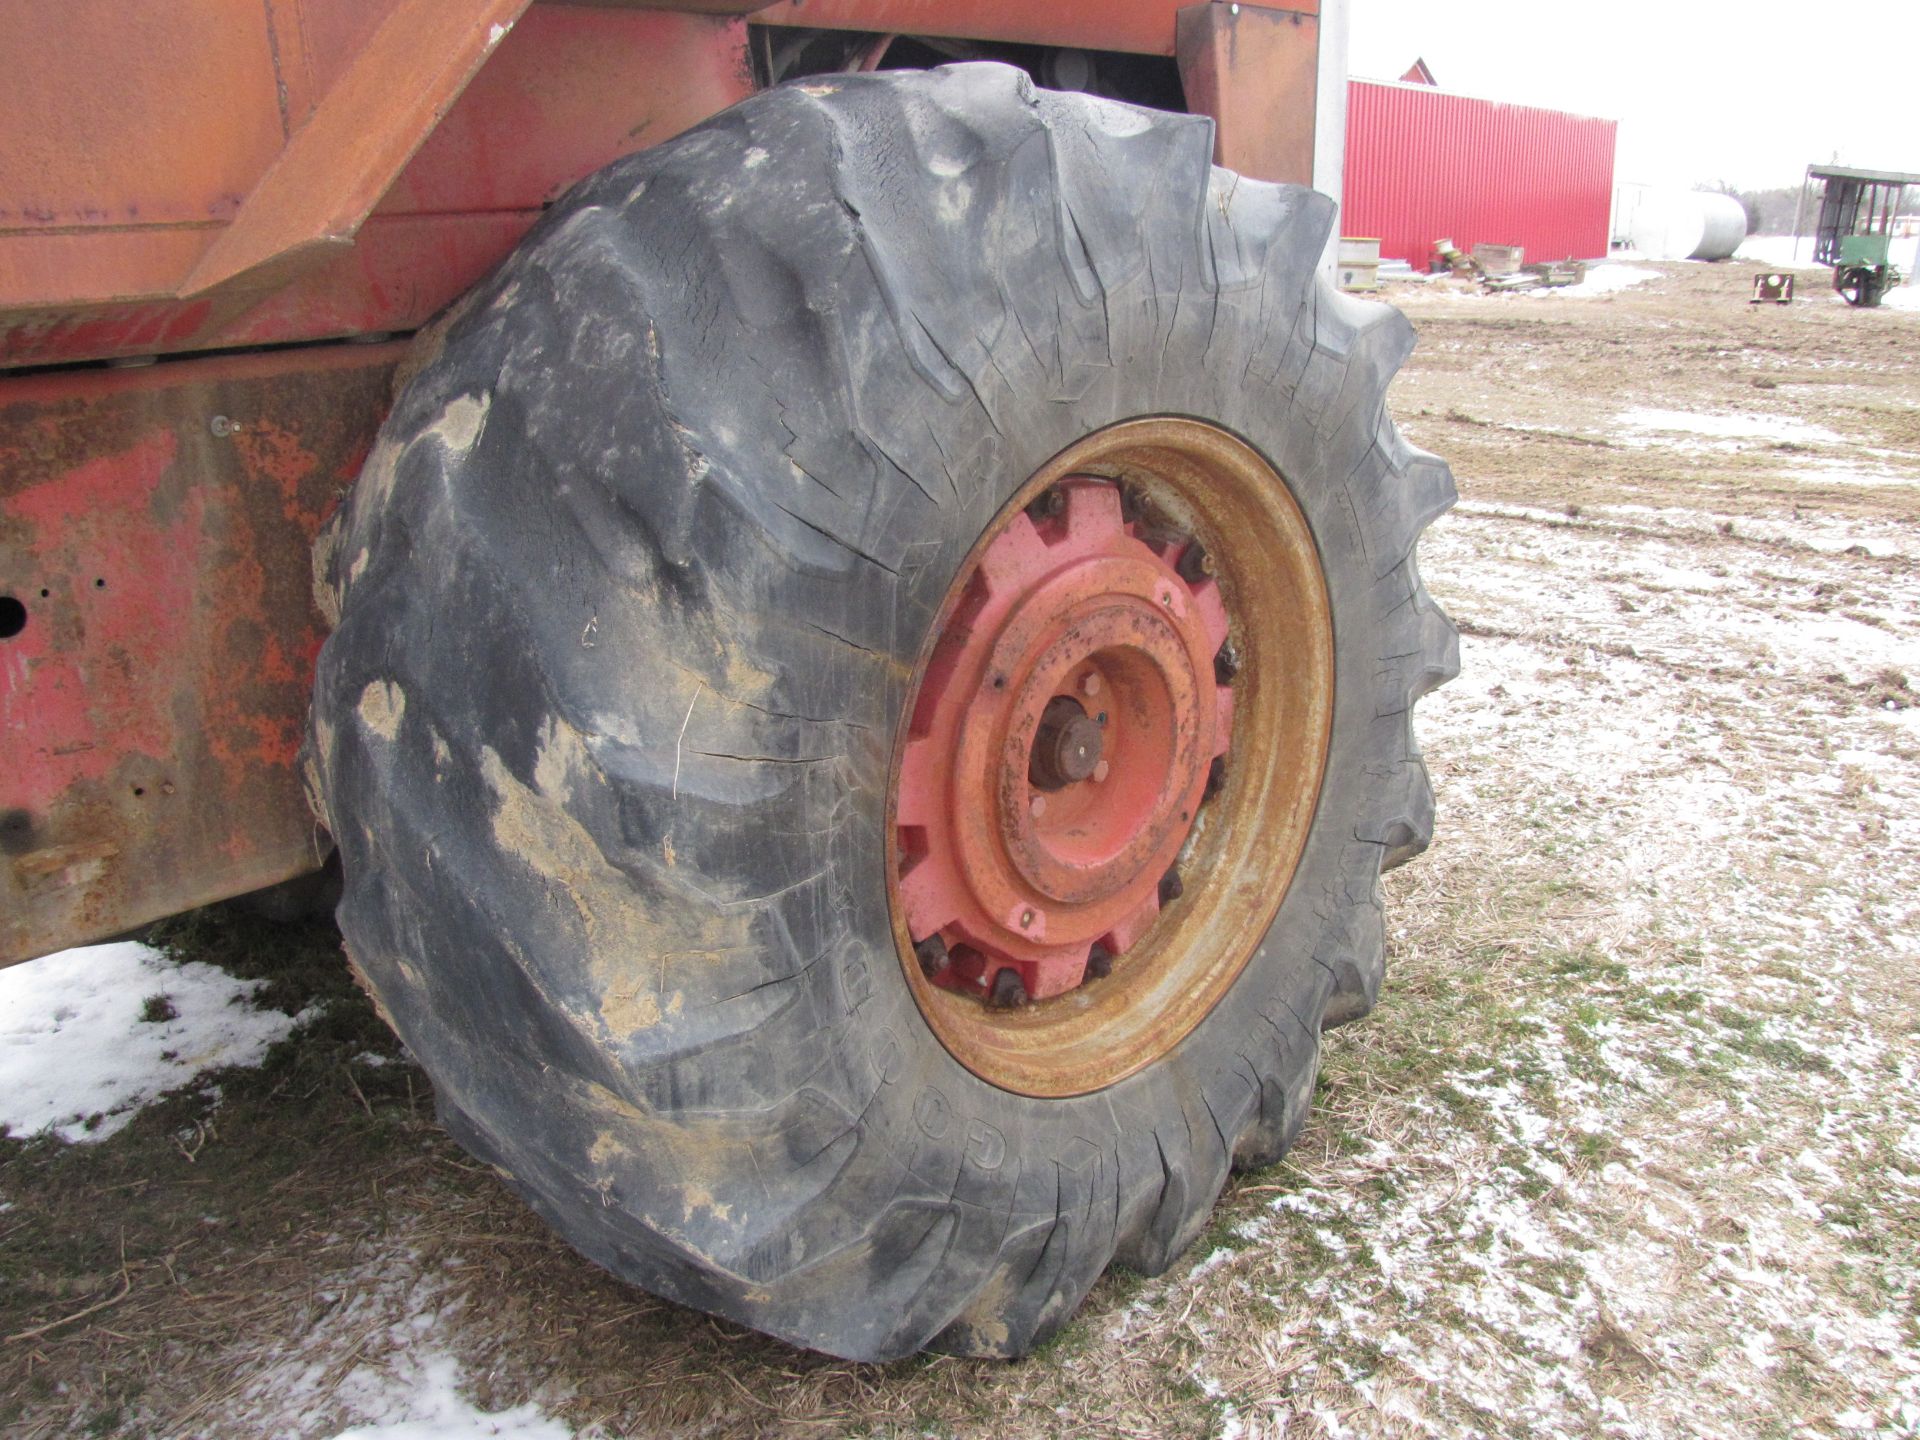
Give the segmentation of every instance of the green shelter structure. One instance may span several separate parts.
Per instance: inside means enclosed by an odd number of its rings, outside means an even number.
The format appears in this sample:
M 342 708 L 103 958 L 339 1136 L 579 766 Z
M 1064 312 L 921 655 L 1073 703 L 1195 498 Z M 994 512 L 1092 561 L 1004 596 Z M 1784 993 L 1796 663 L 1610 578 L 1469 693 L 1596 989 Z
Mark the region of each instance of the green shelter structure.
M 1887 290 L 1901 283 L 1904 277 L 1889 257 L 1895 219 L 1902 213 L 1905 188 L 1920 185 L 1920 174 L 1829 166 L 1808 166 L 1795 225 L 1796 241 L 1814 181 L 1822 185 L 1815 229 L 1815 263 L 1834 266 L 1834 288 L 1853 306 L 1876 307 Z

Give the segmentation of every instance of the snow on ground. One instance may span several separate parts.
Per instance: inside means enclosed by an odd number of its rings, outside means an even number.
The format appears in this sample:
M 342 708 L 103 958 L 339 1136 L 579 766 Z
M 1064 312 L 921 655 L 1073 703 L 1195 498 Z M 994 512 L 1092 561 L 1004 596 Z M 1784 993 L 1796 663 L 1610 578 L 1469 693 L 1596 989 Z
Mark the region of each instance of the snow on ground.
M 1902 1243 L 1920 1195 L 1920 1073 L 1908 976 L 1920 958 L 1919 842 L 1906 818 L 1920 808 L 1920 733 L 1904 682 L 1920 655 L 1920 576 L 1852 557 L 1666 531 L 1655 514 L 1635 525 L 1468 504 L 1427 533 L 1420 560 L 1435 594 L 1465 626 L 1462 678 L 1422 703 L 1417 723 L 1447 821 L 1424 865 L 1389 877 L 1395 958 L 1372 1026 L 1337 1033 L 1362 1052 L 1333 1084 L 1360 1091 L 1349 1141 L 1234 1226 L 1231 1239 L 1118 1316 L 1106 1339 L 1127 1342 L 1163 1306 L 1184 1305 L 1203 1343 L 1191 1381 L 1249 1429 L 1269 1434 L 1310 1406 L 1324 1433 L 1489 1434 L 1621 1438 L 1920 1433 L 1920 1258 Z M 1251 1307 L 1272 1317 L 1265 1348 L 1237 1341 Z M 1393 1026 L 1432 1025 L 1432 1047 L 1388 1038 Z
M 1477 281 L 1462 280 L 1449 274 L 1401 272 L 1390 275 L 1383 272 L 1381 279 L 1403 283 L 1416 282 L 1446 289 L 1462 298 L 1502 299 L 1516 296 L 1589 298 L 1609 295 L 1663 277 L 1659 270 L 1607 261 L 1590 263 L 1584 279 L 1577 285 L 1555 287 L 1543 285 L 1495 291 L 1482 290 Z
M 1910 620 L 1920 601 L 1910 574 L 1847 577 L 1829 558 L 1679 547 L 1651 531 L 1625 536 L 1573 526 L 1521 530 L 1496 517 L 1465 517 L 1436 531 L 1425 563 L 1454 607 L 1496 633 L 1468 638 L 1464 680 L 1429 707 L 1423 737 L 1438 757 L 1525 753 L 1541 785 L 1513 792 L 1465 775 L 1472 805 L 1516 829 L 1546 818 L 1567 856 L 1569 878 L 1605 901 L 1595 937 L 1604 1010 L 1584 1018 L 1533 1007 L 1538 1034 L 1453 1086 L 1492 1115 L 1515 1174 L 1488 1183 L 1494 1254 L 1570 1262 L 1581 1281 L 1529 1296 L 1514 1276 L 1476 1282 L 1474 1306 L 1540 1350 L 1572 1356 L 1605 1316 L 1658 1369 L 1698 1372 L 1703 1392 L 1739 1396 L 1796 1350 L 1835 1374 L 1860 1376 L 1863 1428 L 1909 1429 L 1920 1412 L 1920 1373 L 1902 1317 L 1914 1301 L 1913 1256 L 1882 1269 L 1876 1229 L 1894 1222 L 1917 1177 L 1876 1157 L 1916 1116 L 1911 1086 L 1887 1081 L 1914 1064 L 1894 1040 L 1909 1018 L 1884 1011 L 1886 974 L 1920 959 L 1920 915 L 1899 877 L 1914 859 L 1906 816 L 1920 800 L 1906 701 L 1857 695 L 1877 675 L 1911 673 L 1920 651 Z M 1499 1215 L 1528 1173 L 1568 1194 L 1578 1218 L 1547 1214 L 1548 1240 Z M 1539 1141 L 1554 1131 L 1571 1151 L 1583 1133 L 1605 1137 L 1616 1159 L 1585 1181 L 1559 1172 L 1572 1156 Z M 1685 1310 L 1717 1313 L 1741 1348 L 1709 1357 L 1689 1352 Z M 1689 1157 L 1686 1135 L 1746 1135 L 1748 1143 Z M 1840 1304 L 1818 1279 L 1851 1271 L 1873 1279 Z M 1675 706 L 1667 676 L 1686 675 L 1691 703 Z M 1581 1400 L 1569 1377 L 1546 1375 L 1547 1388 Z M 1700 1433 L 1739 1433 L 1700 1415 Z
M 1733 257 L 1783 269 L 1805 269 L 1826 270 L 1825 266 L 1816 265 L 1813 259 L 1815 238 L 1809 233 L 1796 238 L 1792 236 L 1748 236 L 1737 249 Z M 1909 275 L 1920 267 L 1920 239 L 1895 239 L 1890 248 L 1891 262 Z
M 1772 441 L 1837 444 L 1843 443 L 1843 437 L 1831 430 L 1779 415 L 1743 414 L 1713 414 L 1636 407 L 1616 416 L 1618 423 L 1635 432 L 1674 433 L 1724 439 L 1754 438 Z
M 1661 272 L 1653 269 L 1609 262 L 1590 266 L 1583 280 L 1576 285 L 1552 289 L 1546 292 L 1558 297 L 1583 298 L 1610 294 L 1661 278 Z
M 457 1254 L 426 1260 L 417 1243 L 419 1231 L 404 1226 L 369 1248 L 311 1297 L 305 1324 L 282 1343 L 260 1352 L 225 1406 L 244 1432 L 290 1436 L 332 1436 L 334 1440 L 461 1440 L 494 1436 L 525 1440 L 570 1440 L 574 1432 L 535 1401 L 492 1411 L 468 1398 L 472 1380 L 452 1352 L 470 1307 L 453 1279 L 466 1263 Z
M 1747 260 L 1782 269 L 1817 269 L 1812 260 L 1814 242 L 1811 236 L 1767 236 L 1749 235 L 1735 251 L 1735 259 Z
M 533 1402 L 491 1413 L 476 1408 L 459 1393 L 460 1362 L 446 1354 L 405 1352 L 397 1355 L 392 1369 L 381 1373 L 362 1366 L 349 1373 L 338 1387 L 337 1398 L 364 1414 L 380 1417 L 339 1432 L 333 1440 L 468 1440 L 473 1437 L 516 1437 L 520 1440 L 572 1440 L 573 1432 L 563 1424 L 545 1416 Z
M 133 941 L 65 951 L 0 970 L 0 1130 L 17 1136 L 49 1130 L 67 1143 L 103 1140 L 122 1129 L 144 1105 L 213 1067 L 257 1065 L 271 1045 L 289 1035 L 300 1019 L 250 1004 L 260 982 L 240 980 L 204 962 L 177 963 L 160 951 Z

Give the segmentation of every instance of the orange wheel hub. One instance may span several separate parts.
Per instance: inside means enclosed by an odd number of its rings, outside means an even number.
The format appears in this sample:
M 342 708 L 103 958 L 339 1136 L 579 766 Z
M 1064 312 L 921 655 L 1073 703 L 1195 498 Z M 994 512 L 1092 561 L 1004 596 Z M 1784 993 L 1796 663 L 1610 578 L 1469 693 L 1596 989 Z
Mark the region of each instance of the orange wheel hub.
M 953 1057 L 978 1077 L 1015 1093 L 1056 1098 L 1094 1092 L 1158 1062 L 1206 1019 L 1251 963 L 1301 964 L 1266 940 L 1309 840 L 1331 733 L 1334 632 L 1315 538 L 1286 481 L 1261 454 L 1223 428 L 1187 416 L 1132 418 L 1090 433 L 1048 461 L 1017 489 L 960 566 L 917 660 L 890 766 L 887 873 L 890 920 L 904 978 L 925 1021 Z
M 926 663 L 897 783 L 895 814 L 899 904 L 923 972 L 936 985 L 1006 1008 L 1063 994 L 1105 972 L 1139 940 L 1180 885 L 1174 869 L 1233 733 L 1233 694 L 1215 661 L 1228 635 L 1228 617 L 1203 553 L 1190 537 L 1143 534 L 1112 480 L 1076 474 L 1051 487 L 988 540 Z

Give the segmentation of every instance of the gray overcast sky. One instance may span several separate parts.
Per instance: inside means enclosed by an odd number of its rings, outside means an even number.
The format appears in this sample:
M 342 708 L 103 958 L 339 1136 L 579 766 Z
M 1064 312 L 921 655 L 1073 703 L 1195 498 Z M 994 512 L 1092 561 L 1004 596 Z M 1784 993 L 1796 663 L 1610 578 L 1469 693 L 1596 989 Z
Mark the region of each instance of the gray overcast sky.
M 1686 185 L 1724 180 L 1751 189 L 1798 183 L 1807 163 L 1838 158 L 1842 164 L 1920 172 L 1920 88 L 1913 79 L 1920 54 L 1920 4 L 1913 0 L 1872 0 L 1864 6 L 1761 0 L 1746 4 L 1685 0 L 1621 0 L 1610 7 L 1565 5 L 1553 0 L 1466 8 L 1439 0 L 1351 0 L 1350 70 L 1356 78 L 1394 79 L 1423 56 L 1443 88 L 1499 100 L 1603 116 L 1621 120 L 1617 180 Z

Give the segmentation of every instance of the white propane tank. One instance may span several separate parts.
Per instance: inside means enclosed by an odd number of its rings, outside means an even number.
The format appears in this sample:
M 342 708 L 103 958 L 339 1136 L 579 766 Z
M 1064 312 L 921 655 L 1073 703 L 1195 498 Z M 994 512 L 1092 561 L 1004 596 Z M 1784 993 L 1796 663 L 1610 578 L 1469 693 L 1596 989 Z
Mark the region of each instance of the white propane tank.
M 1748 233 L 1748 219 L 1744 207 L 1734 198 L 1723 193 L 1694 192 L 1692 198 L 1700 204 L 1702 211 L 1702 237 L 1686 258 L 1712 261 L 1731 258 Z
M 1725 194 L 1654 187 L 1622 187 L 1620 209 L 1626 213 L 1623 229 L 1632 248 L 1649 259 L 1686 259 L 1717 260 L 1731 257 L 1747 234 L 1747 216 L 1738 201 Z

